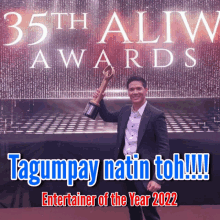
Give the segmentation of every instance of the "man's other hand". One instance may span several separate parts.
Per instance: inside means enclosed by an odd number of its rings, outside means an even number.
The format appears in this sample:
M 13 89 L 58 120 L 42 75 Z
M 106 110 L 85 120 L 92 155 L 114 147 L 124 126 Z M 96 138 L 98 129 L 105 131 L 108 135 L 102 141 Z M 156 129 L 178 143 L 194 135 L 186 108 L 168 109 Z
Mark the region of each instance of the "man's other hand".
M 152 180 L 150 181 L 149 182 L 147 186 L 147 190 L 153 192 L 157 191 L 161 189 L 161 185 Z

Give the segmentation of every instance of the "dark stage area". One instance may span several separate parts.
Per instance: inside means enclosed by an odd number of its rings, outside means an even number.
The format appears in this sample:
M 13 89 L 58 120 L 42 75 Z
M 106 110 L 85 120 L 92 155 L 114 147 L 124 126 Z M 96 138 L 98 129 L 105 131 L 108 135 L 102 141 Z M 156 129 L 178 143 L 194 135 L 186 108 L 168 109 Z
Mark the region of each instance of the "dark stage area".
M 87 181 L 76 181 L 73 187 L 68 187 L 66 181 L 44 181 L 39 187 L 31 187 L 27 185 L 27 181 L 10 181 L 10 162 L 7 158 L 7 153 L 21 153 L 22 157 L 28 160 L 35 159 L 100 159 L 101 161 L 112 158 L 116 140 L 116 128 L 115 124 L 105 123 L 99 117 L 94 121 L 87 118 L 82 115 L 83 109 L 88 100 L 62 100 L 16 101 L 16 105 L 11 101 L 6 100 L 1 102 L 1 134 L 0 173 L 1 177 L 0 184 L 0 207 L 19 207 L 30 206 L 34 207 L 41 206 L 41 191 L 47 191 L 49 195 L 55 192 L 61 195 L 68 193 L 75 194 L 78 192 L 85 195 L 100 195 L 106 192 L 119 192 L 122 196 L 125 192 L 123 181 L 103 181 L 102 163 L 100 166 L 98 180 L 95 186 L 91 187 L 87 187 Z M 210 153 L 210 164 L 209 168 L 210 180 L 206 181 L 165 181 L 162 187 L 162 191 L 178 192 L 178 205 L 191 205 L 220 204 L 220 191 L 217 189 L 220 181 L 220 146 L 219 123 L 219 114 L 216 100 L 212 99 L 148 99 L 155 106 L 165 111 L 170 141 L 170 158 L 173 159 L 173 153 L 179 153 L 182 159 L 184 158 L 184 153 Z M 128 103 L 128 100 L 107 100 L 106 103 L 111 110 L 117 110 L 126 103 Z
M 35 208 L 9 209 L 1 210 L 1 217 L 6 220 L 20 220 L 32 218 L 30 219 L 35 220 L 41 219 L 44 220 L 48 219 L 59 220 L 63 218 L 67 220 L 77 219 L 81 220 L 81 219 L 85 220 L 89 219 L 101 219 L 110 220 L 114 219 L 116 220 L 121 219 L 125 220 L 129 219 L 129 213 L 127 208 L 119 207 L 94 207 L 90 208 L 84 207 L 73 207 L 75 208 L 70 207 L 62 208 L 49 207 L 45 208 Z M 215 220 L 219 220 L 220 210 L 220 205 L 204 205 L 202 206 L 191 206 L 169 207 L 159 207 L 158 212 L 163 220 L 174 220 L 176 219 L 183 220 L 187 219 L 192 220 L 206 220 L 210 219 Z

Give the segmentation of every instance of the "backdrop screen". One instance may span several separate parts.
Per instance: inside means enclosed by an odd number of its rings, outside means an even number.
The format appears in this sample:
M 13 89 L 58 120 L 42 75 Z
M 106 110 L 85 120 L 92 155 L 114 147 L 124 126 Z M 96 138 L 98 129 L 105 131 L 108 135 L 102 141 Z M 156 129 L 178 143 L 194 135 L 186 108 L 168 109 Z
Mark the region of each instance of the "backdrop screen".
M 103 78 L 102 71 L 108 65 L 112 65 L 116 71 L 114 78 L 109 82 L 107 96 L 111 98 L 126 97 L 126 80 L 133 75 L 139 75 L 145 78 L 149 89 L 148 97 L 177 98 L 208 98 L 219 97 L 219 60 L 220 4 L 216 1 L 210 0 L 178 1 L 174 0 L 156 1 L 132 0 L 86 0 L 2 0 L 0 8 L 0 31 L 1 35 L 0 42 L 0 78 L 1 82 L 0 93 L 1 99 L 67 99 L 90 98 L 92 94 L 100 85 Z

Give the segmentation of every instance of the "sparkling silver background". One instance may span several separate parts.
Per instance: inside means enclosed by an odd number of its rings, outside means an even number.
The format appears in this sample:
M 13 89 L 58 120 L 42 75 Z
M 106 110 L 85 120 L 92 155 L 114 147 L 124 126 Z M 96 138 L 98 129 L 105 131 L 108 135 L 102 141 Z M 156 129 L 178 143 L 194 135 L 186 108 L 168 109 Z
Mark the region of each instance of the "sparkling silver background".
M 201 26 L 197 33 L 195 43 L 191 42 L 179 15 L 175 12 L 172 18 L 172 44 L 163 44 L 166 38 L 164 21 L 165 17 L 164 11 L 187 11 L 187 18 L 193 22 L 190 29 L 194 30 L 199 15 L 202 10 L 210 23 L 212 32 L 214 27 L 220 7 L 218 1 L 209 0 L 177 1 L 171 0 L 161 1 L 107 0 L 90 0 L 86 1 L 78 0 L 22 0 L 1 0 L 0 31 L 1 35 L 0 44 L 0 78 L 1 82 L 0 93 L 0 99 L 75 99 L 90 98 L 95 89 L 99 86 L 102 80 L 102 71 L 107 63 L 99 63 L 99 69 L 93 69 L 102 51 L 104 48 L 111 63 L 116 68 L 116 75 L 109 85 L 107 94 L 108 98 L 126 97 L 126 82 L 128 77 L 135 74 L 143 76 L 147 81 L 147 85 L 149 89 L 148 97 L 173 97 L 190 98 L 219 97 L 219 27 L 217 31 L 215 39 L 212 44 L 206 30 Z M 21 26 L 24 33 L 22 40 L 19 44 L 12 46 L 2 45 L 13 41 L 10 35 L 9 21 L 4 19 L 4 14 L 10 11 L 15 11 L 21 14 L 23 19 Z M 107 44 L 96 44 L 100 41 L 114 11 L 116 11 L 129 38 L 134 44 L 123 44 L 121 34 L 109 35 L 106 39 Z M 154 68 L 153 49 L 169 49 L 174 54 L 174 62 L 168 68 Z M 82 29 L 83 23 L 76 24 L 77 30 L 70 30 L 70 16 L 63 16 L 62 29 L 57 29 L 57 20 L 50 14 L 55 12 L 70 13 L 76 13 L 76 19 L 82 19 L 82 13 L 87 13 L 87 29 Z M 40 28 L 35 28 L 28 27 L 32 14 L 45 13 L 49 16 L 40 21 L 48 27 L 48 37 L 40 44 L 31 46 L 27 45 L 38 40 L 41 35 Z M 138 15 L 135 11 L 147 11 L 144 17 L 144 26 L 150 33 L 143 37 L 147 40 L 154 40 L 160 34 L 159 43 L 152 45 L 137 45 L 138 37 Z M 66 60 L 73 49 L 78 59 L 82 49 L 86 49 L 79 69 L 72 59 L 68 68 L 66 68 L 57 49 L 63 49 Z M 125 49 L 135 49 L 140 52 L 137 61 L 144 68 L 138 68 L 131 63 L 131 69 L 126 69 L 126 56 Z M 30 69 L 40 49 L 41 49 L 51 69 L 45 69 L 43 65 L 38 62 L 35 69 Z M 195 48 L 195 53 L 190 54 L 197 60 L 196 66 L 192 68 L 185 67 L 185 62 L 192 63 L 185 55 L 186 48 Z M 161 63 L 166 61 L 166 57 L 162 57 Z

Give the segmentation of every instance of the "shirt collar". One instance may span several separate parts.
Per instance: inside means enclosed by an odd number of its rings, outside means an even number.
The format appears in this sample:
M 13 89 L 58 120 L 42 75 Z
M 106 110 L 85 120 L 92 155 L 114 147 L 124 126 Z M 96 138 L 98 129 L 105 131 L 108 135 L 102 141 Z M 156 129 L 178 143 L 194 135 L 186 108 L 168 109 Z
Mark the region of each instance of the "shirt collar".
M 147 99 L 146 101 L 136 112 L 136 113 L 140 114 L 141 117 L 143 113 L 147 104 Z M 132 106 L 131 110 L 134 114 L 135 112 L 133 108 L 133 106 Z

